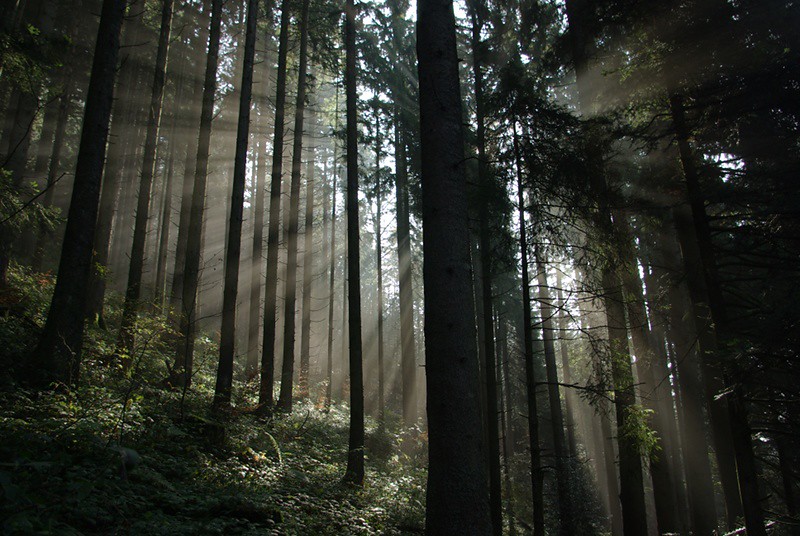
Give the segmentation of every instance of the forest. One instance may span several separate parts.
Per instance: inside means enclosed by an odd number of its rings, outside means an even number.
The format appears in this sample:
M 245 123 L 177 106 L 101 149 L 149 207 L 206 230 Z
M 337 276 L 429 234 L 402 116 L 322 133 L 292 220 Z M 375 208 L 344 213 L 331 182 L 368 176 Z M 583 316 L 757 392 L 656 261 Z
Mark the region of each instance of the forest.
M 799 536 L 800 523 L 800 2 L 790 0 L 0 0 L 0 522 L 3 534 L 106 535 L 136 534 L 413 535 Z

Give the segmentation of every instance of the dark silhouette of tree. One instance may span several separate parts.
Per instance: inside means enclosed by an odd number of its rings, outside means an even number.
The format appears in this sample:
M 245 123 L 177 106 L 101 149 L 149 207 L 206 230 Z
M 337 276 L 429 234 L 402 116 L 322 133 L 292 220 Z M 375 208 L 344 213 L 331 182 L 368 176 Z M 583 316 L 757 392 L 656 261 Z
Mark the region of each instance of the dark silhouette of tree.
M 466 534 L 492 534 L 492 528 L 488 498 L 481 417 L 469 247 L 468 214 L 464 165 L 464 140 L 453 5 L 450 1 L 423 0 L 417 3 L 418 17 L 417 54 L 418 58 L 421 135 L 425 302 L 425 331 L 429 440 L 429 471 L 426 505 L 426 532 L 431 535 Z
M 87 92 L 82 132 L 75 174 L 75 179 L 59 265 L 58 277 L 43 333 L 28 366 L 27 376 L 36 385 L 45 386 L 52 382 L 71 384 L 77 382 L 80 369 L 86 295 L 91 265 L 92 247 L 99 201 L 101 180 L 110 118 L 120 42 L 120 35 L 126 4 L 120 0 L 104 0 L 101 13 L 89 86 Z

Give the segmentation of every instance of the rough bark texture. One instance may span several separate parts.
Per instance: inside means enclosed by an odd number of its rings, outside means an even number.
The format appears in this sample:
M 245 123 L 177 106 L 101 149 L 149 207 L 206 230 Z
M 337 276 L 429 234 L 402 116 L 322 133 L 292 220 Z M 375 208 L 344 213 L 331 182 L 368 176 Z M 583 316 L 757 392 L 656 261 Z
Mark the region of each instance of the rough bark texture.
M 127 3 L 123 0 L 104 0 L 101 13 L 89 86 L 87 91 L 83 125 L 76 167 L 74 185 L 59 265 L 58 276 L 45 327 L 40 340 L 29 365 L 28 376 L 34 384 L 45 386 L 51 382 L 76 383 L 79 375 L 86 295 L 92 257 L 92 246 L 98 208 L 100 189 L 116 72 L 122 22 Z
M 362 486 L 364 478 L 364 399 L 362 361 L 360 263 L 360 253 L 358 189 L 357 91 L 356 70 L 357 57 L 355 27 L 356 8 L 353 0 L 347 0 L 345 12 L 345 46 L 346 54 L 345 73 L 347 145 L 346 155 L 347 163 L 347 194 L 346 201 L 347 223 L 347 264 L 350 281 L 348 287 L 348 327 L 350 386 L 350 419 L 347 464 L 344 481 Z
M 428 424 L 429 428 L 429 468 L 426 507 L 426 533 L 432 535 L 493 534 L 488 500 L 478 377 L 478 369 L 470 256 L 468 210 L 464 161 L 464 139 L 455 26 L 452 0 L 422 0 L 417 3 L 417 45 L 420 101 L 424 262 L 425 332 Z

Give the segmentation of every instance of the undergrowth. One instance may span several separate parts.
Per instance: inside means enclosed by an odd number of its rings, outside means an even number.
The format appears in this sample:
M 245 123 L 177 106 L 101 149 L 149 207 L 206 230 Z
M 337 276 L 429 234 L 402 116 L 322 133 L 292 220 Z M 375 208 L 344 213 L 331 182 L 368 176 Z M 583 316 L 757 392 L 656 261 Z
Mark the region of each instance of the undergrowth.
M 23 362 L 43 323 L 53 279 L 12 266 L 10 280 L 22 306 L 0 317 L 0 466 L 0 516 L 3 534 L 170 534 L 278 534 L 282 535 L 419 534 L 424 530 L 424 470 L 421 440 L 411 441 L 390 418 L 383 429 L 368 421 L 366 455 L 367 477 L 363 489 L 343 484 L 348 432 L 348 407 L 339 403 L 325 409 L 309 400 L 296 402 L 293 414 L 264 419 L 252 412 L 257 385 L 240 382 L 235 385 L 237 409 L 221 423 L 208 414 L 213 394 L 214 345 L 208 337 L 198 341 L 197 373 L 188 392 L 169 390 L 161 386 L 170 362 L 169 326 L 156 314 L 140 321 L 133 371 L 127 375 L 113 357 L 114 331 L 89 326 L 80 386 L 33 392 L 14 382 L 14 370 Z M 111 326 L 119 312 L 112 298 L 106 315 Z

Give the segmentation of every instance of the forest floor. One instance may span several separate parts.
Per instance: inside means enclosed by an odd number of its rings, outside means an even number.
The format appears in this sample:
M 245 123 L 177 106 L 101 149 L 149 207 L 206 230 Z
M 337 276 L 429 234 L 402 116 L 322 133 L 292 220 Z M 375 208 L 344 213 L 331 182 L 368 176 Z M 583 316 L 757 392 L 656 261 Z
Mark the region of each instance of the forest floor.
M 349 420 L 347 405 L 335 404 L 327 409 L 315 399 L 296 403 L 293 412 L 265 420 L 252 413 L 255 385 L 237 381 L 237 409 L 222 422 L 209 416 L 213 376 L 201 369 L 187 393 L 165 389 L 155 380 L 164 375 L 164 348 L 155 342 L 163 326 L 154 320 L 138 334 L 142 344 L 132 372 L 126 373 L 111 359 L 113 335 L 94 328 L 90 331 L 80 388 L 31 392 L 14 383 L 11 374 L 42 322 L 49 283 L 18 272 L 12 278 L 28 307 L 0 316 L 0 487 L 3 495 L 0 512 L 3 534 L 140 534 L 144 535 L 249 534 L 312 535 L 422 534 L 424 523 L 424 437 L 404 432 L 392 421 L 383 429 L 368 421 L 366 452 L 367 477 L 363 488 L 343 484 Z M 205 351 L 201 340 L 200 364 Z

